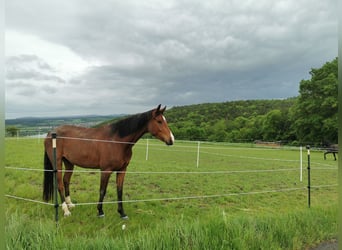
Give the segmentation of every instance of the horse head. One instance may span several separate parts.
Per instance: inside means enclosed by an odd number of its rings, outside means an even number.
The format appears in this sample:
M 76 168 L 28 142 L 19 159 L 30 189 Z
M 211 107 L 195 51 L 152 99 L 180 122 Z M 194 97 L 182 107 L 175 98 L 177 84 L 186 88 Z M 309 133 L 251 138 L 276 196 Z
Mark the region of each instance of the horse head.
M 155 137 L 164 142 L 168 145 L 173 145 L 174 141 L 174 136 L 169 127 L 168 126 L 166 119 L 163 114 L 166 109 L 166 105 L 165 107 L 161 109 L 161 105 L 159 104 L 157 108 L 152 110 L 152 117 L 149 122 L 148 125 L 148 132 L 150 133 Z

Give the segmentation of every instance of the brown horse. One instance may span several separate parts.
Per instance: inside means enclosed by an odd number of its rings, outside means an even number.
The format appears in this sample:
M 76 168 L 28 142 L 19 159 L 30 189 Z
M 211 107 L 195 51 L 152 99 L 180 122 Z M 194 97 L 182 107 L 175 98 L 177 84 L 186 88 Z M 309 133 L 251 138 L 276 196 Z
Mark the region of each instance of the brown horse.
M 157 108 L 146 112 L 134 115 L 120 121 L 97 128 L 87 128 L 67 125 L 58 127 L 55 131 L 57 135 L 56 151 L 57 173 L 58 190 L 60 195 L 64 216 L 68 216 L 72 213 L 68 210 L 74 206 L 70 198 L 69 184 L 73 171 L 75 165 L 85 168 L 101 169 L 101 176 L 99 202 L 97 206 L 98 212 L 98 216 L 104 216 L 102 205 L 106 192 L 108 182 L 112 172 L 116 171 L 116 182 L 117 190 L 118 208 L 121 218 L 128 218 L 124 211 L 122 203 L 123 186 L 126 169 L 132 157 L 132 149 L 135 144 L 144 134 L 148 132 L 168 145 L 174 144 L 174 136 L 170 130 L 163 114 L 166 108 L 160 109 L 160 104 Z M 45 149 L 44 164 L 44 182 L 43 199 L 47 201 L 51 200 L 53 196 L 53 164 L 52 166 L 53 155 L 51 133 L 49 133 L 44 142 Z M 62 161 L 66 170 L 62 179 Z

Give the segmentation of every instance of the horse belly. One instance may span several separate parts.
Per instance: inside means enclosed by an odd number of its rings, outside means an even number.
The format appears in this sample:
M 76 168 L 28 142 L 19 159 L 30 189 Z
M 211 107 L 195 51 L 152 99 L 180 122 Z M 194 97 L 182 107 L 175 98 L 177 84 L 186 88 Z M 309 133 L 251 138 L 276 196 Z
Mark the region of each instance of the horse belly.
M 108 170 L 112 170 L 112 171 L 121 169 L 125 165 L 127 160 L 121 154 L 120 150 L 114 147 L 108 147 L 108 145 L 99 144 L 86 142 L 83 146 L 77 145 L 68 145 L 68 147 L 64 147 L 64 152 L 63 156 L 69 161 L 75 165 L 85 168 L 99 168 Z
M 86 168 L 99 168 L 99 155 L 98 151 L 95 147 L 88 145 L 82 145 L 84 146 L 78 145 L 69 145 L 68 147 L 64 147 L 63 152 L 63 157 L 64 157 L 70 162 L 75 165 Z

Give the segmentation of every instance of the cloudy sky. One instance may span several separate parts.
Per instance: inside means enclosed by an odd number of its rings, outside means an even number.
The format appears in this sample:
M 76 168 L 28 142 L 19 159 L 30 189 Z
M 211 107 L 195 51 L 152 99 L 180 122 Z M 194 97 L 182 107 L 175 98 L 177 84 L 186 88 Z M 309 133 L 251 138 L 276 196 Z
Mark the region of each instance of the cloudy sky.
M 300 80 L 310 78 L 309 69 L 319 67 L 337 57 L 337 0 L 257 0 L 213 0 L 209 1 L 189 0 L 150 0 L 146 1 L 84 0 L 32 0 L 28 1 L 11 0 L 5 2 L 6 106 L 6 118 L 29 116 L 56 116 L 67 115 L 137 113 L 154 108 L 160 103 L 169 107 L 199 103 L 254 99 L 275 99 L 297 96 Z

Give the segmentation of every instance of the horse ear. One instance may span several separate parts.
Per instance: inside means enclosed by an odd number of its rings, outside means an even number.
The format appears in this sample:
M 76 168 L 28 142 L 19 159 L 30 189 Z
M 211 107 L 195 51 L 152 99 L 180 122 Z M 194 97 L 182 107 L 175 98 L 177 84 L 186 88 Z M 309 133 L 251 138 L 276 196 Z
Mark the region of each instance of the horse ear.
M 161 108 L 161 104 L 159 104 L 154 113 L 155 116 L 157 116 L 161 114 L 163 114 L 166 109 L 166 105 L 164 108 L 160 109 Z
M 156 110 L 156 112 L 159 112 L 161 105 L 162 104 L 159 104 Z
M 166 109 L 166 105 L 164 108 L 160 110 L 160 113 L 163 114 Z
M 161 104 L 159 104 L 157 108 L 155 110 L 154 109 L 152 113 L 153 117 L 155 117 L 161 114 L 161 109 L 160 111 Z

